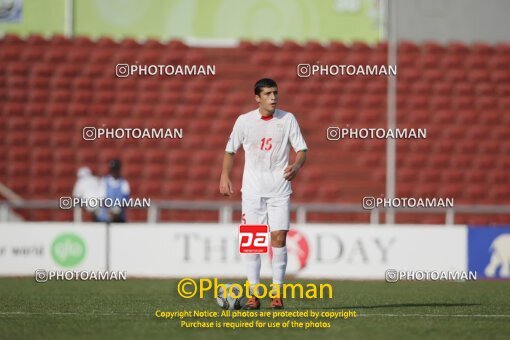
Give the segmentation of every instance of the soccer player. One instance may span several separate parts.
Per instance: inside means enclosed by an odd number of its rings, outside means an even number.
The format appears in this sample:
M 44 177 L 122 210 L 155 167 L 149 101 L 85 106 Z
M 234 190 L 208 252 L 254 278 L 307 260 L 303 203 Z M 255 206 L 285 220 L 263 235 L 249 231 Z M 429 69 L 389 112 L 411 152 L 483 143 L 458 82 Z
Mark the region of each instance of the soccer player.
M 255 99 L 259 107 L 253 111 L 240 115 L 236 121 L 226 147 L 219 189 L 222 195 L 231 196 L 234 192 L 230 177 L 234 159 L 234 155 L 242 145 L 245 152 L 245 163 L 242 184 L 242 215 L 244 224 L 268 224 L 271 234 L 273 284 L 279 286 L 283 284 L 287 262 L 286 236 L 289 229 L 291 186 L 290 182 L 294 179 L 306 160 L 307 147 L 302 135 L 297 121 L 293 114 L 276 108 L 278 100 L 278 90 L 276 82 L 271 79 L 265 78 L 256 82 L 254 87 Z M 259 284 L 260 280 L 261 259 L 259 254 L 244 254 L 247 266 L 247 279 L 252 286 Z M 245 309 L 260 309 L 260 300 L 254 296 L 248 300 Z M 279 297 L 271 299 L 271 309 L 283 309 L 283 300 Z M 297 154 L 294 163 L 289 164 L 289 153 L 291 145 Z

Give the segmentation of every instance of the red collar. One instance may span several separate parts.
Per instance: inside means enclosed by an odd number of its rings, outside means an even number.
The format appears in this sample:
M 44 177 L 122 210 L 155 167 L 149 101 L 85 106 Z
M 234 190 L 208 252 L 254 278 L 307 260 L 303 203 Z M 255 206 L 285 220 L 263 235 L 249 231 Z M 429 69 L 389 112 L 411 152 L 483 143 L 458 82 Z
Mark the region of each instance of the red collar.
M 259 111 L 259 114 L 261 119 L 265 121 L 269 121 L 269 120 L 273 119 L 276 113 L 276 109 L 275 111 L 272 115 L 268 116 L 262 116 L 260 113 Z

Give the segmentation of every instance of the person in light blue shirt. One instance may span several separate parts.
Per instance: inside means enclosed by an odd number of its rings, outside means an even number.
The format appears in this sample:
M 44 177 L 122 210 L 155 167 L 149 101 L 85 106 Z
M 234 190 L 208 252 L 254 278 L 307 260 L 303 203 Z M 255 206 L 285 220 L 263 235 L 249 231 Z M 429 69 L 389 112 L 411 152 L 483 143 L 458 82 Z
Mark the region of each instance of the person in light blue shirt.
M 130 192 L 129 182 L 121 176 L 121 160 L 115 159 L 110 161 L 110 173 L 102 179 L 102 189 L 104 193 L 103 197 L 107 199 L 118 200 L 129 200 Z M 101 208 L 98 217 L 98 221 L 105 222 L 124 223 L 127 221 L 126 214 L 126 207 L 117 207 L 105 207 Z

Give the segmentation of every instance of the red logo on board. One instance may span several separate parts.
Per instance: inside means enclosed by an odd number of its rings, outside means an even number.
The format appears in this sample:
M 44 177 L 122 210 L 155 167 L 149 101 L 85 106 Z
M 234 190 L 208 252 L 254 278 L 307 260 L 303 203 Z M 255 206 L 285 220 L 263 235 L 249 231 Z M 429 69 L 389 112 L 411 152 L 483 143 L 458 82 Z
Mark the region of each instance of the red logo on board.
M 269 229 L 267 225 L 253 225 L 243 224 L 239 226 L 239 232 L 238 236 L 239 244 L 239 253 L 264 254 L 269 251 Z

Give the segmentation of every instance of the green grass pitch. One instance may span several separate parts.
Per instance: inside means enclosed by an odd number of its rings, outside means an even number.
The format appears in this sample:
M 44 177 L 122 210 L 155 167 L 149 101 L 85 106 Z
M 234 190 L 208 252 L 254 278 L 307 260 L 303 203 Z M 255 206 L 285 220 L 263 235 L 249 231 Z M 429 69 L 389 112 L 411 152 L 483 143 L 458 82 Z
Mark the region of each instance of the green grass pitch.
M 185 299 L 178 296 L 176 290 L 178 280 L 129 279 L 123 282 L 59 281 L 37 283 L 31 278 L 1 278 L 0 283 L 0 339 L 217 339 L 226 339 L 230 337 L 240 337 L 244 339 L 312 339 L 317 336 L 323 339 L 375 338 L 396 339 L 428 338 L 433 339 L 508 339 L 510 332 L 510 282 L 498 281 L 456 282 L 412 282 L 388 283 L 372 281 L 315 281 L 299 280 L 300 283 L 331 283 L 334 288 L 332 300 L 286 300 L 286 310 L 338 311 L 351 309 L 357 312 L 357 318 L 331 320 L 319 319 L 331 322 L 331 329 L 227 329 L 223 328 L 207 329 L 182 329 L 179 320 L 167 320 L 155 317 L 155 311 L 206 310 L 221 311 L 212 297 Z M 262 310 L 269 311 L 267 298 L 263 303 Z M 219 280 L 224 283 L 237 280 Z M 299 319 L 276 319 L 280 321 Z M 236 320 L 217 319 L 221 321 L 232 321 Z M 252 319 L 235 319 L 247 321 Z

